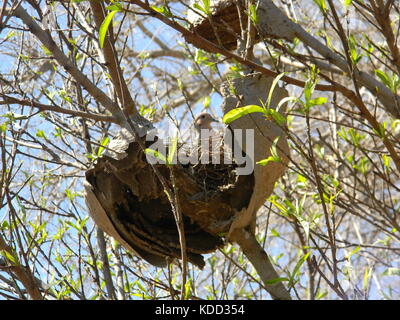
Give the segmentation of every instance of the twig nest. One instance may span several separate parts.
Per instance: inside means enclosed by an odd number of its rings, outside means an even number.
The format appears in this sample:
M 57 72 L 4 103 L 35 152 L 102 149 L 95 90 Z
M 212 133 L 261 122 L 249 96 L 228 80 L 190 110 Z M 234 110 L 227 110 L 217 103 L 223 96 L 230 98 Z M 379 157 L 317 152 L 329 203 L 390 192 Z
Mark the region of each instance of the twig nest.
M 90 214 L 100 228 L 118 241 L 127 249 L 156 266 L 166 266 L 166 258 L 181 258 L 179 236 L 169 200 L 159 180 L 140 146 L 126 129 L 122 129 L 119 135 L 110 142 L 109 149 L 114 150 L 105 152 L 97 161 L 93 168 L 87 171 L 85 184 L 86 200 Z M 228 232 L 235 215 L 239 211 L 248 206 L 253 191 L 254 179 L 253 175 L 243 176 L 236 175 L 236 164 L 205 164 L 172 165 L 156 164 L 155 167 L 172 189 L 170 177 L 171 171 L 175 178 L 179 200 L 184 222 L 188 261 L 202 268 L 205 264 L 202 254 L 209 253 L 224 245 L 223 234 Z M 150 144 L 142 138 L 147 148 Z
M 237 39 L 240 38 L 242 23 L 247 23 L 247 14 L 242 10 L 243 22 L 240 21 L 238 10 L 237 0 L 210 0 L 210 16 L 192 6 L 195 4 L 201 4 L 201 1 L 196 0 L 191 3 L 193 10 L 189 9 L 188 11 L 187 18 L 191 25 L 191 30 L 204 38 L 217 45 L 222 47 L 227 50 L 232 51 L 237 48 Z M 193 43 L 191 38 L 186 38 L 188 42 Z M 239 1 L 243 7 L 244 5 L 244 1 Z M 260 40 L 257 35 L 255 40 Z M 243 28 L 247 28 L 246 24 Z

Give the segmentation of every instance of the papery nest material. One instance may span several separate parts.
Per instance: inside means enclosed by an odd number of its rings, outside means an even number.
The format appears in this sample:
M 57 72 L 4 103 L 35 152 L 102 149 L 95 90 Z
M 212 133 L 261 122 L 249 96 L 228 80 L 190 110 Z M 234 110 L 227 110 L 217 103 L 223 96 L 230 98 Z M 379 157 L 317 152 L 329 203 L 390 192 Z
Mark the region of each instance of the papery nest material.
M 169 200 L 160 182 L 140 146 L 126 129 L 122 129 L 119 135 L 111 141 L 108 147 L 115 152 L 106 152 L 86 174 L 85 188 L 86 192 L 86 200 L 91 216 L 101 229 L 113 237 L 126 248 L 155 266 L 166 266 L 166 258 L 181 258 L 179 236 Z M 235 172 L 237 166 L 233 164 L 177 164 L 169 167 L 164 164 L 155 165 L 171 188 L 170 173 L 172 169 L 177 184 L 180 206 L 183 217 L 188 261 L 202 268 L 205 264 L 202 254 L 209 253 L 224 245 L 223 234 L 227 233 L 236 213 L 248 205 L 254 184 L 254 175 L 238 176 Z
M 201 5 L 201 1 L 196 0 L 192 2 L 191 9 L 188 9 L 187 18 L 190 24 L 190 30 L 211 42 L 222 47 L 230 52 L 237 48 L 237 41 L 241 36 L 241 27 L 242 23 L 247 23 L 247 13 L 243 10 L 245 3 L 244 1 L 230 0 L 210 0 L 210 15 L 208 16 L 203 12 L 193 6 L 196 3 Z M 243 11 L 241 13 L 243 21 L 241 23 L 238 11 L 238 6 L 238 2 Z M 256 32 L 254 41 L 257 42 L 261 39 Z M 189 43 L 193 43 L 193 39 L 190 37 L 185 38 Z M 207 48 L 208 52 L 211 48 Z

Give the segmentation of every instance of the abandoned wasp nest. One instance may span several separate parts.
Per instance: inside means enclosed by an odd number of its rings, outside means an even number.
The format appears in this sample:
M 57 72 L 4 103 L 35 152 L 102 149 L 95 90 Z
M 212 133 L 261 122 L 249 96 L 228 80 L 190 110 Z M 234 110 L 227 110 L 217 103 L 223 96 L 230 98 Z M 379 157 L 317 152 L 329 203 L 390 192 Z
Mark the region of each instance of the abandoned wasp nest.
M 115 239 L 127 249 L 155 266 L 166 266 L 167 260 L 181 257 L 179 235 L 170 202 L 159 180 L 140 145 L 126 129 L 122 129 L 120 133 L 111 141 L 106 152 L 98 159 L 93 168 L 87 171 L 85 184 L 86 200 L 91 216 L 100 228 Z M 253 191 L 254 175 L 236 175 L 237 164 L 178 164 L 170 166 L 159 164 L 154 165 L 172 189 L 169 170 L 172 170 L 175 178 L 184 225 L 188 261 L 203 269 L 205 264 L 202 254 L 209 253 L 224 245 L 223 235 L 228 232 L 236 213 L 248 206 Z M 151 145 L 141 138 L 147 149 Z
M 245 12 L 245 1 L 237 0 L 210 0 L 210 15 L 205 15 L 205 13 L 195 8 L 188 10 L 187 18 L 191 26 L 190 30 L 211 42 L 222 47 L 229 51 L 234 51 L 237 47 L 237 41 L 241 36 L 241 27 L 243 24 L 247 24 L 247 15 Z M 257 42 L 261 40 L 257 32 L 256 32 L 254 41 Z M 193 39 L 190 37 L 185 38 L 189 43 L 193 43 Z M 197 3 L 202 1 L 194 0 L 193 4 Z M 197 46 L 201 45 L 199 42 Z M 239 10 L 241 13 L 239 16 Z

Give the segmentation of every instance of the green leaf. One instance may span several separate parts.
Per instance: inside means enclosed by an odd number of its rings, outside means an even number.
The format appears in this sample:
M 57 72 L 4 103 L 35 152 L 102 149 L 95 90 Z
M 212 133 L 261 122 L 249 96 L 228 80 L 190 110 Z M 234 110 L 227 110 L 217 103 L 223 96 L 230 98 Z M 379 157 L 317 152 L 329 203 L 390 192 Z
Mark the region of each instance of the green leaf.
M 317 105 L 321 105 L 326 103 L 327 102 L 327 98 L 323 97 L 319 97 L 308 101 L 308 103 L 314 106 Z
M 19 265 L 18 260 L 14 255 L 5 250 L 0 250 L 0 255 L 4 257 L 7 260 L 13 265 L 15 266 Z
M 6 41 L 12 38 L 15 34 L 15 32 L 13 31 L 9 31 L 9 32 L 5 38 L 4 41 Z
M 108 144 L 110 140 L 109 137 L 104 137 L 106 138 L 103 138 L 100 144 L 101 144 L 101 145 L 98 150 L 97 152 L 97 156 L 100 157 L 104 151 L 105 148 Z
M 37 130 L 36 135 L 37 137 L 47 139 L 44 131 L 42 130 Z
M 144 293 L 147 293 L 147 291 L 139 281 L 135 281 L 135 283 L 138 287 L 140 290 L 141 291 Z
M 253 4 L 249 4 L 248 12 L 247 13 L 249 16 L 251 20 L 254 25 L 257 25 L 258 21 L 257 14 L 257 9 L 255 5 Z
M 273 80 L 271 87 L 269 91 L 269 94 L 267 100 L 267 107 L 270 107 L 271 102 L 273 93 L 278 82 L 286 73 L 285 72 L 280 74 Z
M 266 110 L 263 108 L 259 106 L 255 105 L 248 105 L 243 107 L 237 108 L 231 110 L 226 114 L 224 116 L 222 120 L 224 124 L 229 124 L 236 120 L 237 119 L 242 117 L 243 116 L 251 113 L 260 112 L 265 114 Z
M 274 109 L 271 108 L 266 110 L 266 116 L 268 116 L 272 118 L 278 125 L 284 125 L 286 122 L 286 117 L 282 115 L 282 114 L 278 112 Z
M 116 13 L 121 11 L 120 9 L 116 9 L 108 13 L 108 14 L 102 23 L 100 27 L 99 34 L 99 39 L 100 47 L 102 48 L 104 47 L 104 43 L 108 28 L 113 18 Z
M 53 133 L 53 134 L 55 138 L 60 137 L 62 137 L 62 130 L 61 128 L 57 126 L 56 128 L 55 126 L 55 133 Z
M 171 17 L 172 15 L 172 14 L 169 8 L 165 6 L 161 6 L 159 7 L 155 6 L 151 6 L 152 9 L 157 12 L 162 14 L 163 15 L 167 17 Z
M 279 140 L 280 136 L 279 136 L 275 138 L 272 145 L 270 149 L 271 154 L 272 155 L 267 158 L 256 162 L 256 164 L 263 166 L 267 165 L 270 162 L 280 162 L 281 160 L 280 156 L 278 154 L 276 146 Z
M 348 261 L 351 257 L 352 256 L 360 250 L 360 246 L 357 247 L 348 254 L 347 253 L 346 258 Z
M 295 267 L 292 273 L 291 274 L 290 279 L 290 283 L 293 283 L 293 281 L 295 277 L 299 271 L 301 267 L 308 258 L 310 256 L 311 252 L 308 252 L 300 258 Z
M 107 10 L 110 11 L 122 11 L 123 8 L 122 7 L 120 3 L 114 3 L 111 5 L 106 7 Z
M 349 48 L 350 57 L 354 65 L 355 64 L 356 64 L 361 60 L 362 56 L 363 55 L 359 55 L 357 51 L 357 41 L 352 34 L 351 36 L 350 34 L 348 42 Z
M 41 48 L 43 51 L 47 56 L 51 56 L 52 54 L 52 53 L 46 46 L 42 45 Z
M 148 154 L 158 159 L 164 163 L 166 164 L 167 162 L 167 160 L 164 155 L 163 155 L 157 151 L 149 148 L 147 148 L 144 150 L 145 154 Z
M 261 160 L 255 163 L 260 165 L 262 166 L 266 166 L 269 162 L 278 162 L 281 160 L 276 160 L 273 156 L 269 156 L 268 158 Z
M 315 84 L 313 81 L 309 80 L 307 80 L 305 85 L 304 92 L 305 98 L 307 102 L 310 100 L 311 100 L 311 96 L 314 90 Z
M 290 101 L 293 101 L 298 102 L 299 100 L 298 98 L 294 97 L 286 97 L 279 101 L 278 106 L 277 105 L 276 111 L 279 111 L 282 105 Z
M 323 12 L 327 11 L 327 7 L 325 1 L 326 0 L 313 0 L 314 2 L 315 3 L 316 3 L 322 12 Z
M 73 192 L 69 189 L 65 189 L 65 192 L 68 199 L 72 202 L 75 197 L 79 195 L 78 193 L 74 192 Z
M 344 5 L 346 8 L 352 4 L 352 0 L 344 0 Z
M 203 104 L 204 108 L 207 108 L 205 109 L 209 108 L 211 100 L 210 96 L 206 96 L 203 101 Z
M 386 86 L 391 89 L 391 91 L 395 93 L 397 90 L 398 85 L 399 87 L 399 79 L 397 75 L 394 75 L 392 78 L 384 72 L 378 69 L 374 71 L 376 72 L 375 73 Z
M 318 289 L 315 299 L 318 300 L 319 300 L 325 297 L 326 295 L 327 297 L 328 292 L 327 290 L 323 291 L 321 291 Z
M 204 13 L 208 16 L 211 15 L 210 4 L 210 0 L 201 0 L 202 4 L 203 5 L 201 5 L 197 3 L 193 4 L 193 7 L 199 10 Z
M 192 290 L 191 292 L 192 285 L 192 281 L 189 279 L 185 284 L 185 291 L 184 289 L 185 294 L 185 298 L 186 300 L 190 299 L 190 298 L 192 295 Z
M 388 169 L 390 168 L 390 165 L 391 157 L 388 156 L 384 154 L 381 155 L 383 162 L 384 166 Z
M 369 281 L 371 277 L 372 273 L 371 271 L 373 271 L 368 267 L 366 267 L 364 275 L 363 284 L 363 289 L 366 290 L 368 286 Z
M 272 228 L 271 231 L 271 236 L 279 237 L 280 236 L 279 232 Z
M 7 220 L 6 220 L 1 223 L 0 224 L 0 230 L 5 230 L 9 229 L 9 225 L 10 226 Z
M 209 13 L 210 13 L 210 0 L 202 0 L 203 6 L 205 10 Z
M 289 279 L 284 277 L 279 277 L 281 278 L 270 279 L 272 280 L 267 280 L 266 279 L 265 284 L 269 285 L 273 285 L 281 282 L 288 281 L 289 281 Z
M 174 156 L 176 152 L 178 141 L 178 137 L 175 137 L 171 142 L 170 147 L 168 151 L 167 165 L 171 165 L 173 164 Z
M 391 268 L 387 268 L 382 274 L 384 276 L 400 276 L 400 268 L 395 268 L 389 267 Z

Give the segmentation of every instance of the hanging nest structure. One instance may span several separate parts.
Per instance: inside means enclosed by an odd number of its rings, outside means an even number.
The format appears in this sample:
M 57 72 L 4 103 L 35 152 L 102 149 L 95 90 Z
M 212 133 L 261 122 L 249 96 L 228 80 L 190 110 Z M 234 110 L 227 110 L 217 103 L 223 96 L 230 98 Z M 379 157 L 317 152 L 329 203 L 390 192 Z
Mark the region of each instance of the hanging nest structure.
M 122 130 L 109 144 L 108 149 L 91 169 L 87 171 L 85 184 L 86 200 L 91 216 L 99 227 L 114 238 L 126 248 L 155 266 L 165 266 L 168 260 L 181 257 L 179 235 L 170 202 L 157 175 L 148 161 L 140 145 L 126 129 Z M 154 166 L 168 184 L 170 189 L 173 189 L 170 169 L 175 178 L 180 208 L 183 218 L 188 261 L 202 268 L 205 264 L 202 254 L 209 253 L 224 245 L 223 235 L 228 232 L 236 213 L 248 206 L 253 191 L 254 175 L 241 176 L 236 174 L 237 164 L 183 164 L 174 165 L 156 164 Z M 142 138 L 142 142 L 146 148 L 151 145 Z
M 268 120 L 261 113 L 247 114 L 230 124 L 227 130 L 238 129 L 250 129 L 254 131 L 254 141 L 243 141 L 254 144 L 254 153 L 249 160 L 254 170 L 246 175 L 237 174 L 240 168 L 234 161 L 230 164 L 178 164 L 170 166 L 163 164 L 154 164 L 155 168 L 167 183 L 169 188 L 176 192 L 183 219 L 188 261 L 202 268 L 205 264 L 203 254 L 210 253 L 223 246 L 235 229 L 247 228 L 254 233 L 257 212 L 273 190 L 275 183 L 284 172 L 288 161 L 289 150 L 284 131 L 274 123 Z M 110 143 L 107 149 L 90 170 L 86 171 L 85 190 L 85 198 L 90 214 L 99 228 L 114 238 L 127 249 L 155 266 L 164 267 L 170 261 L 181 256 L 179 234 L 170 202 L 154 169 L 147 159 L 142 147 L 148 148 L 155 142 L 147 143 L 143 137 L 139 144 L 129 131 L 123 127 L 120 132 Z M 222 89 L 224 100 L 222 107 L 224 113 L 243 105 L 256 104 L 261 100 L 265 101 L 273 80 L 261 75 L 250 75 L 242 79 L 235 79 L 230 85 L 225 84 Z M 276 149 L 281 159 L 277 162 L 270 162 L 265 166 L 255 165 L 255 163 L 270 156 L 273 143 L 279 137 Z M 280 100 L 287 96 L 286 90 L 276 86 L 272 99 L 272 105 L 277 105 Z M 226 150 L 219 147 L 220 159 L 224 158 Z M 175 180 L 176 191 L 174 189 L 171 180 L 171 170 Z M 240 151 L 247 150 L 244 142 Z M 233 94 L 230 89 L 231 84 L 235 89 Z M 234 150 L 231 145 L 227 150 Z
M 245 1 L 235 0 L 210 0 L 210 10 L 211 14 L 207 16 L 202 12 L 194 8 L 194 10 L 189 9 L 188 12 L 187 18 L 190 24 L 190 30 L 211 42 L 229 51 L 234 51 L 237 47 L 237 41 L 241 36 L 241 24 L 247 24 L 247 15 L 244 11 L 245 5 Z M 256 31 L 254 42 L 259 42 L 261 39 Z M 193 43 L 193 39 L 190 37 L 185 38 L 189 43 Z M 198 1 L 193 1 L 193 4 L 200 2 Z M 195 44 L 199 47 L 199 42 Z M 239 10 L 241 11 L 241 15 L 239 15 Z M 210 47 L 205 50 L 210 50 Z

